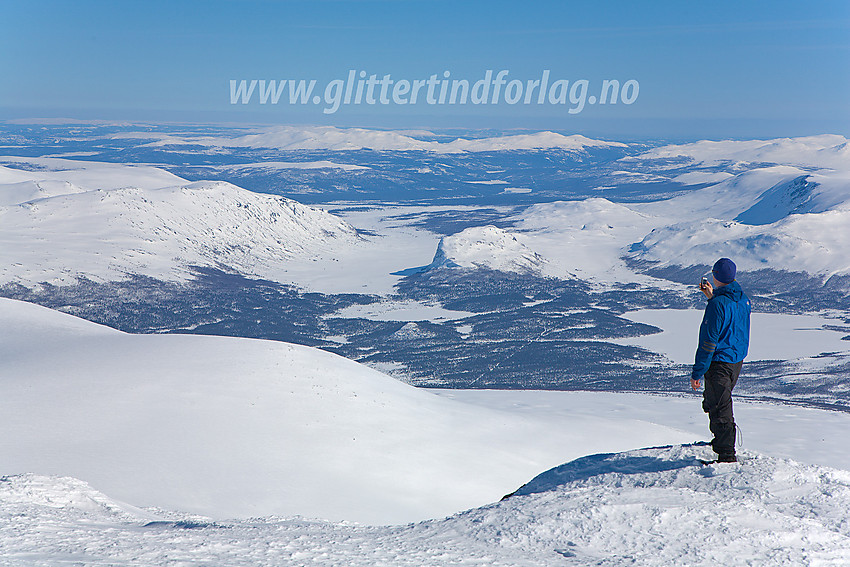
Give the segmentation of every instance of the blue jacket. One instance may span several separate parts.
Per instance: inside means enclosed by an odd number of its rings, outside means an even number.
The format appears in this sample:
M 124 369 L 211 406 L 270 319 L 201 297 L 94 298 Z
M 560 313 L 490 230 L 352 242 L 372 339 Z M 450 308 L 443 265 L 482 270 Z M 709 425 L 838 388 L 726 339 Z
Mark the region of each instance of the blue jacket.
M 743 360 L 748 353 L 751 307 L 749 299 L 736 280 L 729 284 L 715 290 L 706 307 L 699 334 L 699 342 L 692 373 L 692 379 L 697 380 L 702 379 L 712 361 L 735 363 Z

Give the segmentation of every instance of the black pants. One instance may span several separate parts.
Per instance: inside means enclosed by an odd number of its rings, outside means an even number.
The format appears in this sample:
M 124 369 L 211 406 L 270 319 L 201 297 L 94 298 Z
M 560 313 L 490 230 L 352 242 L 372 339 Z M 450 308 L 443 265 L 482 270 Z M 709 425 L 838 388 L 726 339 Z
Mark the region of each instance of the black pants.
M 732 403 L 732 391 L 738 379 L 742 366 L 742 362 L 732 363 L 713 361 L 704 376 L 705 382 L 703 405 L 703 410 L 709 415 L 709 428 L 714 437 L 711 443 L 714 452 L 724 455 L 734 455 L 736 431 Z

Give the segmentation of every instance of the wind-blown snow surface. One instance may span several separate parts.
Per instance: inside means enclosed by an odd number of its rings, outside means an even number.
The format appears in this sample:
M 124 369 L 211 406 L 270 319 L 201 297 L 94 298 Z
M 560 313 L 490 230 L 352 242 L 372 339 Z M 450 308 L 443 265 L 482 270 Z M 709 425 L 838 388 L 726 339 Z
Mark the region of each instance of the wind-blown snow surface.
M 645 422 L 590 418 L 565 419 L 554 427 L 552 422 L 449 400 L 410 386 L 351 361 L 320 350 L 271 341 L 190 335 L 130 335 L 27 303 L 0 298 L 0 431 L 0 474 L 51 474 L 80 478 L 112 496 L 139 505 L 178 509 L 220 518 L 268 515 L 293 515 L 383 523 L 402 522 L 440 516 L 493 501 L 542 470 L 590 452 L 692 440 L 693 435 Z
M 850 560 L 850 473 L 747 453 L 744 464 L 701 466 L 696 459 L 705 457 L 706 447 L 685 445 L 588 456 L 541 474 L 509 499 L 443 519 L 396 527 L 368 527 L 293 519 L 259 519 L 213 523 L 200 518 L 140 510 L 115 501 L 76 480 L 25 475 L 0 479 L 0 545 L 6 565 L 55 565 L 61 563 L 131 565 L 200 564 L 274 566 L 289 565 L 368 566 L 476 565 L 499 566 L 583 565 L 707 566 L 724 565 L 798 566 L 803 565 L 846 565 Z
M 18 162 L 37 165 L 47 170 L 29 171 L 0 166 L 0 194 L 7 206 L 0 208 L 0 281 L 30 285 L 42 282 L 66 283 L 80 277 L 103 281 L 121 279 L 131 273 L 167 280 L 184 280 L 191 277 L 191 266 L 223 267 L 245 274 L 286 281 L 286 271 L 295 265 L 354 248 L 362 242 L 355 229 L 337 217 L 285 198 L 255 193 L 225 182 L 189 182 L 157 168 L 42 158 L 30 159 L 16 158 Z

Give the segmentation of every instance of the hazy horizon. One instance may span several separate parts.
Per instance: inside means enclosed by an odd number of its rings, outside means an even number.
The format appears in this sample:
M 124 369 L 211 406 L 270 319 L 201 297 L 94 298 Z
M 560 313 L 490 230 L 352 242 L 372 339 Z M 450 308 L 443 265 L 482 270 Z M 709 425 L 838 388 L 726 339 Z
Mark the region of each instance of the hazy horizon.
M 545 130 L 621 139 L 775 138 L 829 133 L 850 135 L 850 105 L 845 104 L 850 81 L 850 4 L 835 1 L 722 3 L 702 6 L 677 3 L 471 2 L 290 1 L 114 3 L 92 0 L 72 5 L 42 0 L 8 7 L 0 43 L 0 70 L 5 78 L 0 94 L 0 120 L 49 118 L 157 122 L 323 125 L 385 129 L 442 129 Z M 250 100 L 234 102 L 230 81 L 275 81 L 282 88 L 262 103 L 259 88 Z M 280 82 L 316 81 L 314 95 L 293 103 Z M 492 96 L 475 99 L 474 86 L 490 72 Z M 615 84 L 612 103 L 602 104 L 606 80 Z M 329 96 L 342 93 L 344 81 L 348 103 L 328 104 Z M 360 94 L 351 78 L 374 83 Z M 632 82 L 629 96 L 616 92 Z

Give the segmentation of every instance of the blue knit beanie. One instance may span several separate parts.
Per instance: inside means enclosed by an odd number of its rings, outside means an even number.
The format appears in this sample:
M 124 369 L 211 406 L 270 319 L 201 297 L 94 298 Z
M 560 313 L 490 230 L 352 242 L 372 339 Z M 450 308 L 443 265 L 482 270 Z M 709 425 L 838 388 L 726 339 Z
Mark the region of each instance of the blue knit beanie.
M 736 266 L 733 261 L 727 258 L 722 258 L 714 264 L 712 271 L 714 278 L 719 282 L 726 284 L 732 283 L 735 279 L 736 275 Z

